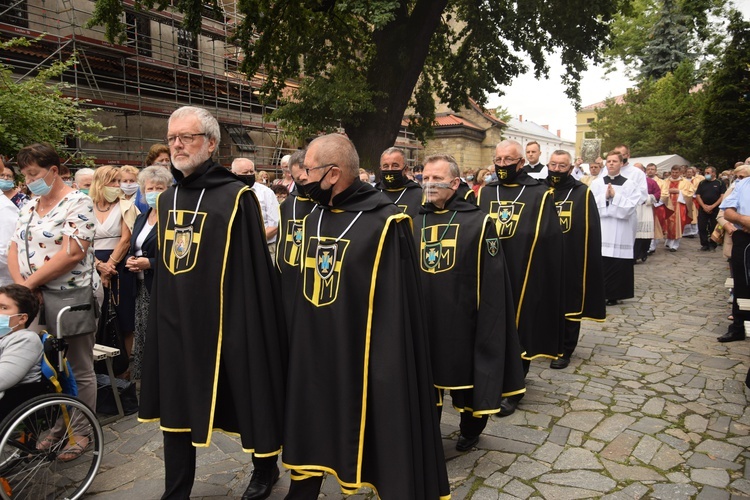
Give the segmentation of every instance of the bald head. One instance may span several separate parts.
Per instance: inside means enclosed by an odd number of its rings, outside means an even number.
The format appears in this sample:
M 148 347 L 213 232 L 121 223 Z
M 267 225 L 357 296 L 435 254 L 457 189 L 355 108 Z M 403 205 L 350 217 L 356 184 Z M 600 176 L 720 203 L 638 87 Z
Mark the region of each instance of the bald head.
M 236 175 L 251 175 L 255 174 L 254 162 L 249 159 L 245 158 L 236 158 L 231 165 L 231 171 Z
M 329 194 L 315 201 L 325 204 L 353 184 L 359 175 L 359 157 L 351 141 L 343 135 L 337 134 L 329 134 L 315 139 L 309 145 L 304 158 L 305 173 L 299 180 L 304 185 L 313 185 L 317 183 L 320 189 Z
M 346 137 L 340 134 L 329 134 L 317 138 L 310 143 L 305 158 L 305 165 L 309 168 L 329 164 L 334 164 L 339 168 L 343 177 L 353 179 L 358 177 L 359 173 L 359 157 L 353 143 Z M 315 160 L 311 163 L 311 159 Z

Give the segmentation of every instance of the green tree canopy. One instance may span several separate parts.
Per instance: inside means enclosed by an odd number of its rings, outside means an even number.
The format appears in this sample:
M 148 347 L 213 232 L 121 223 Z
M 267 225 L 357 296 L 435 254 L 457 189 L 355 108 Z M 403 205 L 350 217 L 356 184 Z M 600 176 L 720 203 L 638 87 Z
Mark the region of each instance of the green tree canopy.
M 12 67 L 0 63 L 0 154 L 13 157 L 20 148 L 36 142 L 48 142 L 56 146 L 63 157 L 69 157 L 72 153 L 66 150 L 63 145 L 66 139 L 72 137 L 91 142 L 99 142 L 104 139 L 97 134 L 104 131 L 105 127 L 91 117 L 94 109 L 81 107 L 81 101 L 64 96 L 63 91 L 69 86 L 63 83 L 48 83 L 52 80 L 58 79 L 65 70 L 76 62 L 74 58 L 65 62 L 58 62 L 27 79 L 16 81 L 12 72 Z M 0 43 L 0 50 L 4 50 L 14 45 L 27 45 L 32 42 L 22 39 L 15 39 Z M 79 156 L 80 161 L 87 159 Z
M 643 54 L 639 71 L 641 79 L 660 79 L 676 69 L 682 62 L 691 58 L 691 38 L 690 27 L 691 21 L 689 17 L 681 12 L 676 0 L 663 0 L 662 8 L 659 14 L 659 18 L 654 25 L 643 48 Z
M 725 30 L 730 4 L 729 0 L 633 0 L 629 7 L 616 15 L 612 25 L 612 42 L 605 52 L 605 60 L 610 69 L 624 72 L 633 78 L 660 78 L 677 67 L 684 59 L 691 58 L 696 62 L 699 73 L 710 66 L 724 40 Z
M 700 112 L 703 107 L 704 93 L 696 87 L 693 64 L 688 59 L 678 66 L 676 70 L 657 80 L 645 80 L 637 88 L 628 90 L 622 105 L 610 100 L 605 107 L 597 111 L 597 119 L 591 126 L 603 140 L 603 148 L 608 150 L 622 143 L 630 145 L 631 156 L 644 156 L 670 154 L 678 154 L 695 162 L 704 156 L 701 139 L 702 127 Z
M 742 161 L 750 155 L 750 23 L 744 20 L 739 12 L 732 12 L 728 33 L 731 38 L 722 55 L 715 71 L 709 76 L 706 94 L 706 103 L 702 117 L 704 128 L 703 138 L 706 154 L 709 160 L 720 169 L 733 167 L 736 161 Z
M 607 42 L 612 18 L 631 0 L 529 0 L 510 2 L 463 0 L 306 0 L 302 2 L 243 0 L 237 5 L 244 18 L 237 27 L 235 42 L 245 50 L 244 72 L 252 75 L 260 73 L 266 78 L 260 92 L 269 100 L 280 98 L 285 104 L 275 116 L 288 130 L 302 136 L 342 127 L 358 148 L 364 166 L 375 167 L 381 151 L 395 142 L 406 108 L 412 106 L 412 128 L 424 139 L 434 120 L 436 97 L 456 110 L 468 104 L 469 97 L 484 105 L 488 93 L 495 93 L 531 67 L 537 77 L 547 76 L 546 54 L 555 51 L 561 55 L 569 97 L 578 103 L 580 73 L 586 68 L 587 57 L 598 60 Z M 114 0 L 96 0 L 97 8 L 93 23 L 104 23 L 111 38 L 122 32 L 122 3 Z M 194 28 L 199 24 L 203 0 L 178 0 L 173 6 L 186 14 L 186 24 Z M 300 88 L 285 98 L 286 79 L 300 79 Z M 162 9 L 166 2 L 136 0 L 137 7 Z

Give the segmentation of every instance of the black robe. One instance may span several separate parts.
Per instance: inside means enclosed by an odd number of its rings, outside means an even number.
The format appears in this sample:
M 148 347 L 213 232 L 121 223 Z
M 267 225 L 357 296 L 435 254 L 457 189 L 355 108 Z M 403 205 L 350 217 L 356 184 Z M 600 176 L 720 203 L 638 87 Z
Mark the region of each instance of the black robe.
M 423 195 L 421 187 L 419 184 L 409 179 L 404 179 L 404 187 L 394 190 L 386 188 L 382 181 L 377 183 L 375 187 L 388 197 L 388 199 L 398 206 L 401 211 L 413 218 L 417 216 L 422 203 Z
M 601 229 L 596 201 L 589 188 L 569 175 L 565 180 L 553 186 L 555 203 L 563 234 L 564 256 L 563 268 L 565 292 L 564 310 L 566 320 L 579 321 L 583 319 L 602 321 L 606 318 L 603 266 L 601 251 Z M 551 184 L 551 176 L 546 179 Z
M 516 323 L 525 360 L 541 356 L 555 358 L 562 354 L 562 346 L 564 322 L 562 295 L 563 291 L 562 274 L 562 232 L 554 205 L 553 194 L 549 187 L 530 177 L 522 170 L 518 174 L 513 184 L 489 183 L 480 190 L 478 201 L 479 208 L 495 220 L 507 263 L 516 310 Z
M 457 190 L 457 195 L 462 199 L 469 202 L 469 203 L 476 204 L 477 198 L 475 193 L 473 190 L 465 181 L 461 180 L 459 186 Z
M 190 432 L 193 444 L 202 447 L 209 446 L 213 429 L 240 434 L 242 448 L 263 457 L 278 454 L 281 446 L 285 379 L 285 330 L 277 275 L 268 253 L 259 205 L 251 190 L 227 169 L 209 159 L 188 177 L 173 169 L 177 184 L 159 195 L 157 210 L 158 259 L 152 290 L 145 345 L 139 421 L 159 420 L 163 431 Z M 176 197 L 177 215 L 172 209 Z M 186 228 L 192 225 L 192 236 Z
M 526 392 L 520 345 L 516 328 L 513 298 L 502 249 L 492 219 L 477 207 L 455 194 L 442 210 L 429 203 L 424 205 L 414 222 L 414 235 L 419 250 L 422 285 L 426 301 L 427 321 L 435 386 L 440 389 L 450 389 L 454 407 L 461 412 L 470 411 L 475 417 L 499 412 L 501 398 Z
M 325 206 L 304 218 L 301 274 L 293 296 L 293 316 L 289 318 L 290 328 L 288 388 L 283 463 L 296 474 L 308 476 L 325 472 L 333 473 L 345 492 L 369 485 L 386 499 L 435 499 L 449 495 L 449 491 L 431 372 L 429 346 L 424 325 L 424 310 L 410 219 L 373 187 L 356 179 L 352 185 L 333 199 L 333 207 Z
M 300 255 L 302 244 L 302 224 L 305 217 L 312 212 L 316 204 L 309 199 L 298 196 L 298 191 L 294 190 L 279 207 L 280 213 L 277 250 L 275 255 L 276 265 L 281 274 L 281 291 L 284 298 L 290 297 L 294 290 L 299 275 Z M 292 300 L 284 300 L 285 317 L 289 317 L 291 313 Z

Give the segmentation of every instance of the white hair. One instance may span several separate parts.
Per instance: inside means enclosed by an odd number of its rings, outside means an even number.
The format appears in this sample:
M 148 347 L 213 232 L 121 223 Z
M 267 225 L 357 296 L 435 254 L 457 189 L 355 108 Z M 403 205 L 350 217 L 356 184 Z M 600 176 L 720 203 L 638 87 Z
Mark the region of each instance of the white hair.
M 203 108 L 192 106 L 183 106 L 174 111 L 170 117 L 167 125 L 171 124 L 172 120 L 185 117 L 189 115 L 195 115 L 201 123 L 203 128 L 202 133 L 205 133 L 207 138 L 215 140 L 216 148 L 218 149 L 221 137 L 221 132 L 219 124 L 215 117 L 207 110 Z
M 92 177 L 95 173 L 94 169 L 88 168 L 82 168 L 77 170 L 74 176 L 74 179 L 77 184 L 84 175 L 91 175 Z

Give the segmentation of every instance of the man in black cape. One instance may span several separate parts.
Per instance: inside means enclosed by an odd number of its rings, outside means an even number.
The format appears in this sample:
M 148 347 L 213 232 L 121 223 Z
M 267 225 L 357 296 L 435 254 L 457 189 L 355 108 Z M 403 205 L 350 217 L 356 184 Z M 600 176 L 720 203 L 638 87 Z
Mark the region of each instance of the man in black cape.
M 459 186 L 456 192 L 457 196 L 472 204 L 476 205 L 477 201 L 477 197 L 473 190 L 466 182 L 461 179 Z
M 492 219 L 475 205 L 460 198 L 457 192 L 460 172 L 455 159 L 447 155 L 432 155 L 424 161 L 423 185 L 425 203 L 414 223 L 415 240 L 419 247 L 422 284 L 426 300 L 427 322 L 435 384 L 441 395 L 446 388 L 450 390 L 453 405 L 460 413 L 460 435 L 456 445 L 457 451 L 467 451 L 477 443 L 490 414 L 500 413 L 501 398 L 522 394 L 525 390 L 521 351 L 516 328 L 513 299 L 501 245 Z
M 285 377 L 285 339 L 278 278 L 269 256 L 258 202 L 248 187 L 225 168 L 210 159 L 220 140 L 219 122 L 204 109 L 184 106 L 173 113 L 168 123 L 168 141 L 177 184 L 160 195 L 157 206 L 158 259 L 152 291 L 145 347 L 139 421 L 159 421 L 164 434 L 165 488 L 164 498 L 188 499 L 194 481 L 196 447 L 209 447 L 214 429 L 238 435 L 244 452 L 252 452 L 255 470 L 243 500 L 267 498 L 279 474 L 276 463 L 281 447 Z
M 604 321 L 606 317 L 603 266 L 601 252 L 601 229 L 596 201 L 587 186 L 576 180 L 571 174 L 571 154 L 562 150 L 557 150 L 552 154 L 548 163 L 548 171 L 547 183 L 554 189 L 554 198 L 563 236 L 563 268 L 565 328 L 563 346 L 563 356 L 551 361 L 550 367 L 554 369 L 562 369 L 568 366 L 579 339 L 581 319 Z
M 298 278 L 300 274 L 300 253 L 302 246 L 302 227 L 303 219 L 314 210 L 317 204 L 310 200 L 304 190 L 304 184 L 306 177 L 304 166 L 305 150 L 300 150 L 290 156 L 289 165 L 295 188 L 280 206 L 280 217 L 277 252 L 275 256 L 276 260 L 276 265 L 281 274 L 281 285 L 285 311 L 286 316 L 291 315 L 292 302 L 291 298 Z
M 523 151 L 519 142 L 512 140 L 504 140 L 497 145 L 494 159 L 498 181 L 487 184 L 479 191 L 478 204 L 481 210 L 488 214 L 494 219 L 505 256 L 513 293 L 516 312 L 516 323 L 523 353 L 524 367 L 527 374 L 532 359 L 543 357 L 555 359 L 562 354 L 562 343 L 564 327 L 562 295 L 562 233 L 554 204 L 553 194 L 549 187 L 530 177 L 523 169 Z M 505 416 L 514 412 L 523 394 L 505 398 L 500 416 Z
M 430 365 L 430 357 L 414 243 L 409 219 L 379 191 L 358 179 L 359 158 L 353 145 L 344 135 L 332 134 L 312 140 L 305 155 L 306 193 L 321 206 L 304 219 L 300 275 L 293 297 L 293 313 L 289 319 L 289 361 L 283 463 L 293 474 L 288 499 L 316 499 L 325 471 L 335 477 L 344 492 L 350 493 L 365 485 L 374 489 L 382 499 L 436 499 L 450 496 Z
M 380 163 L 381 173 L 381 181 L 374 186 L 386 195 L 403 212 L 413 218 L 419 213 L 419 209 L 422 203 L 422 191 L 420 185 L 406 176 L 407 168 L 404 150 L 396 147 L 392 147 L 385 150 L 381 155 Z

